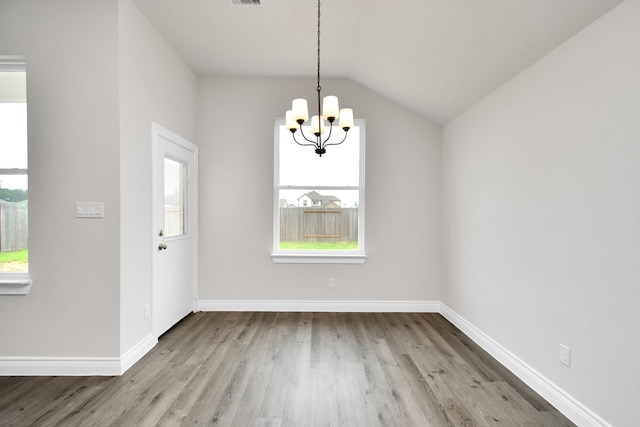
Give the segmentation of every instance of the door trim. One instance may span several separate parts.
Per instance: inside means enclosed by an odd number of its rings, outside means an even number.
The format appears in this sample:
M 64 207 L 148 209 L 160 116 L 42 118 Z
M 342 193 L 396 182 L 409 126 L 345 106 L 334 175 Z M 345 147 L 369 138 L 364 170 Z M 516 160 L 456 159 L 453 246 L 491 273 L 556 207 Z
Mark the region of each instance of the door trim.
M 156 315 L 157 304 L 155 299 L 156 295 L 156 277 L 158 258 L 158 253 L 155 249 L 158 245 L 158 224 L 156 224 L 155 208 L 157 203 L 158 185 L 156 181 L 158 146 L 161 138 L 193 153 L 194 161 L 193 170 L 189 171 L 189 181 L 194 194 L 189 199 L 192 222 L 190 230 L 193 234 L 194 251 L 193 270 L 193 299 L 192 308 L 195 313 L 198 309 L 198 249 L 199 245 L 198 202 L 199 195 L 198 178 L 198 146 L 177 134 L 152 121 L 151 125 L 152 135 L 151 141 L 152 145 L 151 155 L 152 159 L 151 171 L 152 189 L 151 216 L 151 231 L 152 240 L 150 248 L 152 252 L 151 293 L 151 320 L 153 337 L 158 338 Z

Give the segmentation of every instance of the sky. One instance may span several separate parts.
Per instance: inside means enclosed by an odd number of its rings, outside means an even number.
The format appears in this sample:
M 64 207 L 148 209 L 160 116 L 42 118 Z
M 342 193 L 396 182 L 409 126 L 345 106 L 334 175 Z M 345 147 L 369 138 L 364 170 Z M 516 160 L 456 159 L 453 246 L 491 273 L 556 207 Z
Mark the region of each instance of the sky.
M 27 110 L 26 103 L 0 103 L 0 169 L 27 168 Z M 27 176 L 5 175 L 0 174 L 0 188 L 23 189 L 27 189 Z

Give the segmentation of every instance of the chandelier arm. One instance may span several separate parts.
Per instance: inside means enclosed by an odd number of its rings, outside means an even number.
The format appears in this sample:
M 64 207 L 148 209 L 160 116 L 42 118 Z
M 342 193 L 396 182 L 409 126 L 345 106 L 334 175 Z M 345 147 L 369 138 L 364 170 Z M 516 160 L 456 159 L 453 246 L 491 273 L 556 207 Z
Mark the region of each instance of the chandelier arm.
M 301 125 L 298 127 L 300 128 L 300 132 L 302 136 L 304 139 L 305 140 L 311 144 L 302 144 L 298 143 L 295 139 L 295 133 L 293 134 L 294 140 L 294 141 L 300 145 L 312 145 L 316 147 L 316 148 L 320 148 L 318 145 L 317 141 L 314 141 L 306 137 L 303 131 L 303 126 Z
M 342 141 L 338 143 L 326 143 L 325 146 L 332 145 L 339 145 L 346 141 L 347 137 L 348 131 L 345 131 L 345 135 Z
M 293 139 L 295 143 L 301 146 L 312 146 L 316 147 L 316 143 L 307 139 L 301 131 L 301 133 L 304 139 L 310 142 L 311 143 L 302 143 L 298 142 L 295 136 L 295 133 L 292 133 Z
M 330 122 L 329 130 L 327 138 L 325 139 L 321 145 L 321 148 L 323 148 L 327 145 L 333 145 L 331 144 L 327 144 L 327 143 L 330 139 L 332 134 L 333 124 L 333 122 Z

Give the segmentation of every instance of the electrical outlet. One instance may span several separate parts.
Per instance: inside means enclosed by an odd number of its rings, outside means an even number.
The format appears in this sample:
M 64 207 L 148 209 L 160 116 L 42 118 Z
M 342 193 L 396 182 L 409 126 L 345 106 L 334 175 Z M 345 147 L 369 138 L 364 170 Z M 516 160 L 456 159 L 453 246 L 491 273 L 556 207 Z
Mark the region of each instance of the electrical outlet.
M 145 304 L 144 307 L 144 320 L 149 319 L 150 315 L 150 306 L 149 304 Z
M 329 288 L 335 288 L 336 284 L 335 286 L 335 278 L 329 278 Z
M 571 350 L 568 346 L 561 344 L 560 343 L 559 350 L 559 359 L 561 363 L 568 367 L 570 367 L 571 363 Z

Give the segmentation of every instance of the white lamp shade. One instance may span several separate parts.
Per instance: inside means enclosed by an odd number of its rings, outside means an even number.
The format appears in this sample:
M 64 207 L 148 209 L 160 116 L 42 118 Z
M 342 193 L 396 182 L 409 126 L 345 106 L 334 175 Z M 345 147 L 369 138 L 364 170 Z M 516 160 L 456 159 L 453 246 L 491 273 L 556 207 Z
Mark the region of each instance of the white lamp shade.
M 286 128 L 290 130 L 295 129 L 299 129 L 299 125 L 293 118 L 293 112 L 292 110 L 288 110 L 287 112 L 286 110 L 285 124 Z
M 314 134 L 324 134 L 324 120 L 319 119 L 318 115 L 314 115 L 311 119 L 311 132 Z
M 306 99 L 294 99 L 292 103 L 292 114 L 293 120 L 297 122 L 298 120 L 306 121 L 309 119 L 307 101 Z
M 340 114 L 339 127 L 344 128 L 353 128 L 354 124 L 353 111 L 351 108 L 345 108 L 340 110 Z
M 325 120 L 329 120 L 330 116 L 336 119 L 339 117 L 339 107 L 338 98 L 335 96 L 325 96 L 323 99 L 323 116 Z

